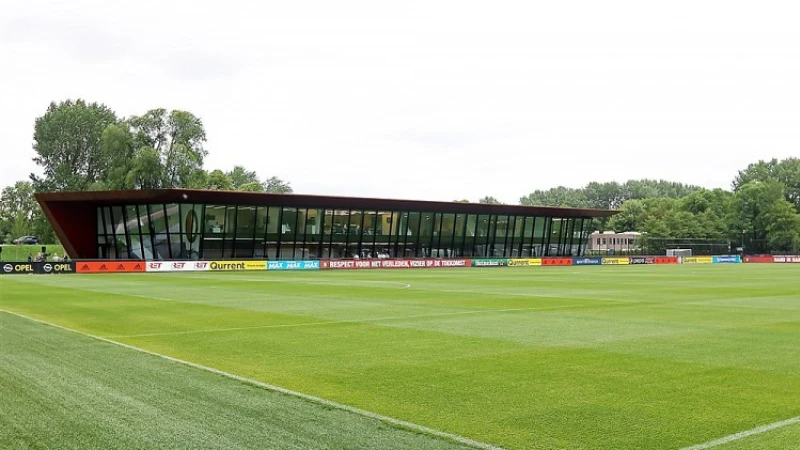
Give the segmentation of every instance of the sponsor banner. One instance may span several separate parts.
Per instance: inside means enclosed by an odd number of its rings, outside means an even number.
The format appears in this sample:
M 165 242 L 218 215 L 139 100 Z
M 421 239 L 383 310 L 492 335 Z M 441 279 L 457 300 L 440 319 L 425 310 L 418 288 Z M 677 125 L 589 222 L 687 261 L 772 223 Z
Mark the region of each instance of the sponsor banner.
M 214 271 L 262 271 L 266 270 L 266 261 L 209 261 L 207 270 Z
M 320 261 L 316 260 L 281 260 L 279 261 L 266 261 L 266 270 L 320 270 Z
M 733 263 L 741 263 L 741 257 L 738 255 L 723 255 L 721 256 L 716 256 L 712 257 L 712 264 Z
M 681 257 L 681 264 L 713 264 L 713 257 L 709 256 L 692 256 L 690 257 Z
M 517 266 L 542 266 L 542 258 L 532 258 L 522 259 L 516 258 L 518 259 L 508 259 L 508 267 Z
M 508 259 L 471 259 L 471 267 L 503 267 L 508 265 Z
M 3 274 L 7 274 L 11 275 L 16 274 L 32 274 L 37 273 L 37 268 L 41 263 L 13 262 L 4 262 L 0 264 L 0 270 Z
M 209 270 L 209 262 L 205 261 L 152 261 L 146 263 L 146 272 L 167 272 L 190 271 L 205 271 Z
M 629 260 L 629 264 L 656 264 L 656 258 L 654 257 L 630 257 Z
M 70 274 L 76 272 L 76 263 L 71 261 L 69 262 L 48 262 L 38 263 L 38 268 L 41 270 L 36 273 L 51 274 Z
M 573 265 L 602 265 L 602 257 L 584 257 L 582 258 L 573 258 Z
M 389 259 L 387 260 L 326 260 L 320 261 L 319 267 L 322 269 L 378 269 L 383 268 L 387 269 L 400 268 L 430 268 L 453 267 L 470 267 L 470 259 L 437 259 L 433 260 L 405 259 Z
M 777 255 L 772 257 L 775 263 L 800 263 L 800 256 L 792 255 Z
M 542 258 L 542 265 L 549 266 L 569 266 L 573 265 L 573 258 Z
M 743 256 L 743 263 L 774 263 L 775 261 L 773 255 L 764 255 L 762 256 Z
M 77 273 L 121 273 L 146 272 L 146 263 L 142 261 L 80 261 L 76 263 Z
M 602 259 L 602 264 L 605 265 L 626 265 L 630 264 L 630 259 L 627 257 L 615 257 L 607 258 L 609 257 L 605 257 L 603 258 Z
M 663 257 L 656 257 L 654 258 L 655 264 L 678 264 L 679 262 L 678 257 L 665 256 Z

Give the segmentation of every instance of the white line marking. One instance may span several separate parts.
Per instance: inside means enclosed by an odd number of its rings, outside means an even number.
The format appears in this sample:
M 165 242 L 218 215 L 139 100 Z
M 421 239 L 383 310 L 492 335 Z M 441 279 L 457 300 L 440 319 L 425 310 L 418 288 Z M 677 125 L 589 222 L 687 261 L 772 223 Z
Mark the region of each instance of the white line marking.
M 165 355 L 105 338 L 65 327 L 7 310 L 0 309 L 0 311 L 9 314 L 34 322 L 81 335 L 100 341 L 161 358 L 166 360 L 209 372 L 247 384 L 309 401 L 324 406 L 344 411 L 379 421 L 400 428 L 466 445 L 473 448 L 485 450 L 506 450 L 501 447 L 497 447 L 487 443 L 479 442 L 463 436 L 434 429 L 417 424 L 390 417 L 357 408 L 300 392 L 291 390 L 209 367 Z
M 722 445 L 754 435 L 763 433 L 791 425 L 800 423 L 800 416 L 799 416 L 788 419 L 761 426 L 748 430 L 729 435 L 724 437 L 689 447 L 686 447 L 680 450 L 705 450 Z
M 242 277 L 229 277 L 224 279 L 219 277 L 214 276 L 192 275 L 184 278 L 201 279 L 208 279 L 230 281 L 261 282 L 280 282 L 302 284 L 329 285 L 336 286 L 351 286 L 355 283 L 363 285 L 375 287 L 380 287 L 384 285 L 400 286 L 400 289 L 407 289 L 411 287 L 411 284 L 397 281 L 377 280 L 344 280 L 336 282 L 328 281 L 322 281 L 312 278 L 264 278 Z
M 590 305 L 567 305 L 563 306 L 520 308 L 485 310 L 474 310 L 450 312 L 397 316 L 391 316 L 365 319 L 361 320 L 342 320 L 310 322 L 256 326 L 220 328 L 212 329 L 192 330 L 126 335 L 115 335 L 107 336 L 107 338 L 125 338 L 148 337 L 191 334 L 247 330 L 279 328 L 286 328 L 341 324 L 356 324 L 407 319 L 440 317 L 486 313 L 494 313 L 528 311 L 552 310 L 585 307 Z

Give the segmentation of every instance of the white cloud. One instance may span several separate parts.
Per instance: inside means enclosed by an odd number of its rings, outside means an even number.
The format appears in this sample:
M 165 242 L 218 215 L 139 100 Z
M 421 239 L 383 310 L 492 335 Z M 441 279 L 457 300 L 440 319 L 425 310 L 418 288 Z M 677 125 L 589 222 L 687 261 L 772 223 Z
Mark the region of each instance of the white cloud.
M 2 154 L 1 186 L 25 177 L 33 170 L 31 142 L 33 122 L 52 100 L 80 97 L 105 103 L 122 115 L 140 114 L 154 107 L 188 109 L 204 119 L 209 137 L 209 167 L 226 169 L 241 163 L 265 176 L 276 174 L 291 181 L 297 192 L 442 200 L 492 195 L 510 203 L 533 190 L 562 184 L 576 187 L 591 181 L 662 178 L 714 187 L 728 187 L 737 170 L 756 160 L 800 155 L 800 34 L 793 19 L 800 9 L 792 2 L 673 2 L 661 5 L 644 2 L 403 2 L 392 7 L 376 2 L 148 2 L 125 3 L 102 1 L 5 1 L 0 19 L 0 147 Z

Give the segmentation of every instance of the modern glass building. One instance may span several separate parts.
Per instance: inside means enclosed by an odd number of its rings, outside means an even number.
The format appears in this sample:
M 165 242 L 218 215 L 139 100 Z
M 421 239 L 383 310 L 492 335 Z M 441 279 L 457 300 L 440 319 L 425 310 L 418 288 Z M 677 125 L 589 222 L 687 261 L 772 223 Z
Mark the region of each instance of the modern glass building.
M 303 195 L 169 189 L 64 193 L 38 193 L 36 197 L 71 258 L 167 260 L 270 259 L 322 259 L 387 257 L 396 258 L 503 257 L 579 256 L 585 251 L 592 218 L 612 216 L 617 211 L 582 209 L 397 200 Z

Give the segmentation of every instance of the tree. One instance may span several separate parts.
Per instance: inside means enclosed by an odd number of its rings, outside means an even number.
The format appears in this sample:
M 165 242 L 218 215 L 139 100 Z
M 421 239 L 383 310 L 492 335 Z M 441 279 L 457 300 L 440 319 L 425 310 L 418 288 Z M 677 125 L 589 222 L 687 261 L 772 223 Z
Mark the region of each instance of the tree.
M 52 243 L 56 241 L 55 235 L 51 228 L 34 196 L 34 188 L 32 182 L 20 181 L 5 188 L 0 195 L 0 237 L 10 236 L 16 238 L 26 235 L 36 235 L 44 243 Z
M 540 206 L 563 207 L 588 207 L 589 203 L 584 193 L 581 189 L 574 189 L 561 186 L 545 190 L 537 190 L 526 196 L 520 198 L 520 204 L 526 206 Z
M 736 208 L 739 214 L 739 223 L 743 233 L 749 236 L 750 243 L 746 246 L 752 252 L 781 251 L 793 251 L 794 245 L 800 238 L 800 219 L 793 205 L 785 198 L 784 185 L 777 181 L 752 181 L 738 186 L 736 196 Z
M 215 170 L 208 174 L 208 182 L 205 188 L 215 190 L 234 190 L 233 183 L 229 175 L 225 173 L 220 170 Z
M 462 200 L 453 200 L 453 203 L 470 203 L 470 201 L 465 199 L 460 199 Z
M 247 170 L 242 166 L 237 165 L 229 172 L 226 173 L 230 178 L 234 189 L 239 190 L 243 186 L 249 185 L 254 183 L 261 184 L 261 182 L 256 172 Z
M 290 185 L 290 183 L 286 182 L 275 176 L 273 176 L 267 180 L 264 184 L 265 192 L 272 193 L 282 193 L 286 194 L 293 193 L 293 189 Z
M 745 169 L 739 172 L 733 182 L 733 187 L 735 192 L 739 192 L 742 186 L 748 183 L 757 181 L 762 182 L 774 181 L 784 185 L 784 198 L 792 204 L 797 212 L 800 212 L 800 159 L 796 158 L 789 158 L 781 161 L 776 159 L 766 162 L 762 160 L 756 163 L 751 164 Z
M 139 152 L 151 149 L 158 155 L 161 166 L 161 182 L 159 187 L 166 188 L 173 188 L 186 187 L 196 176 L 196 170 L 201 169 L 207 152 L 203 146 L 206 140 L 206 136 L 202 121 L 190 112 L 175 110 L 168 113 L 165 108 L 151 110 L 141 116 L 131 118 L 128 122 L 132 129 L 134 148 Z
M 117 118 L 114 112 L 104 105 L 96 103 L 87 103 L 80 99 L 75 101 L 69 100 L 57 104 L 52 102 L 43 116 L 36 119 L 34 127 L 34 149 L 37 155 L 33 160 L 38 165 L 42 167 L 43 173 L 41 177 L 33 173 L 30 177 L 38 191 L 56 191 L 85 190 L 92 184 L 105 179 L 111 163 L 101 144 L 102 136 L 106 127 L 116 122 Z
M 503 204 L 499 200 L 494 197 L 490 196 L 486 196 L 480 199 L 479 198 L 479 203 L 484 204 Z

